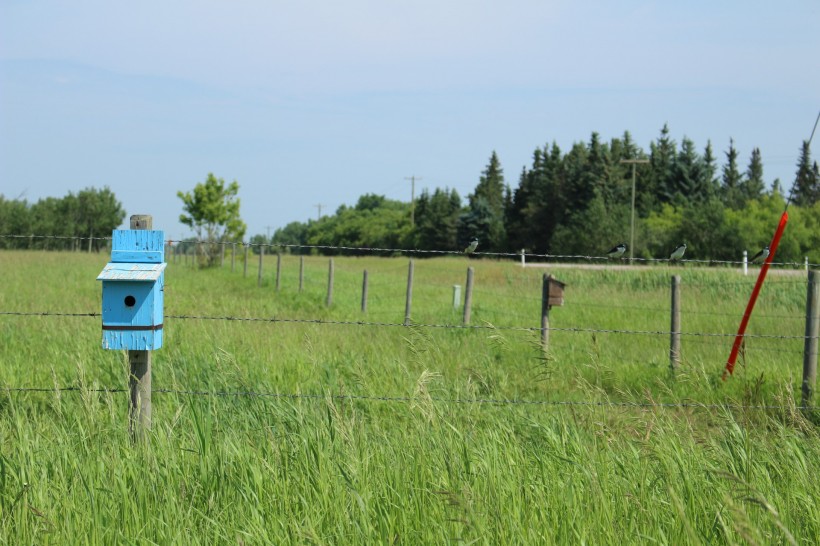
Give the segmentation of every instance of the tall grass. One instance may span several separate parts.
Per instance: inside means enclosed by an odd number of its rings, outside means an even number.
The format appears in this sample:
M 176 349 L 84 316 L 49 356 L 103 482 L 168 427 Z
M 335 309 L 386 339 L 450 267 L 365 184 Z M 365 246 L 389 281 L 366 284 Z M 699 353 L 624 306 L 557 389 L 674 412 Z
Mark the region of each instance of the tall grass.
M 819 486 L 812 463 L 820 457 L 818 430 L 794 409 L 802 361 L 800 340 L 752 338 L 734 378 L 719 380 L 732 338 L 684 336 L 682 368 L 673 373 L 668 368 L 669 339 L 665 335 L 554 331 L 548 356 L 538 348 L 539 333 L 504 328 L 539 326 L 541 270 L 496 261 L 449 259 L 416 260 L 413 321 L 422 324 L 460 324 L 462 314 L 452 308 L 452 284 L 463 284 L 467 266 L 476 267 L 473 321 L 480 329 L 167 319 L 165 346 L 154 354 L 154 388 L 175 391 L 153 394 L 154 423 L 145 445 L 132 445 L 127 430 L 128 392 L 98 392 L 99 387 L 125 388 L 127 364 L 124 354 L 100 349 L 99 318 L 0 316 L 0 525 L 0 541 L 11 544 L 54 543 L 260 544 L 269 543 L 516 543 L 813 544 L 820 535 Z M 256 287 L 255 259 L 247 278 L 228 270 L 197 271 L 172 263 L 166 274 L 166 315 L 268 317 L 402 323 L 408 262 L 394 258 L 335 258 L 334 304 L 325 308 L 327 258 L 308 257 L 304 292 L 298 293 L 298 257 L 284 257 L 280 292 L 274 290 L 275 257 L 266 257 L 263 287 Z M 733 333 L 755 279 L 727 270 L 655 267 L 624 271 L 553 268 L 552 273 L 568 284 L 564 307 L 552 309 L 551 327 L 608 330 L 669 331 L 669 274 L 682 274 L 684 332 Z M 107 260 L 103 255 L 10 252 L 2 253 L 0 311 L 97 312 L 100 307 L 100 286 L 93 279 Z M 802 336 L 805 276 L 772 275 L 750 326 L 751 333 Z M 362 270 L 368 269 L 371 284 L 367 315 L 359 310 Z M 20 392 L 15 387 L 76 387 L 78 391 Z M 496 403 L 501 400 L 576 404 Z M 229 395 L 251 391 L 279 396 Z

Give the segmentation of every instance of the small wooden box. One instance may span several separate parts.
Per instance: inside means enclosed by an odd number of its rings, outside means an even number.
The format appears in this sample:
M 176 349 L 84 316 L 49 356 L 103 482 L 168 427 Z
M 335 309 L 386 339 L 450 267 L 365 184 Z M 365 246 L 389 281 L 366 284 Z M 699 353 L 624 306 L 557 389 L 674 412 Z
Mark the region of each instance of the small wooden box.
M 162 347 L 164 271 L 167 265 L 164 261 L 164 233 L 160 231 L 138 230 L 114 230 L 112 244 L 112 259 L 98 276 L 97 280 L 102 281 L 102 345 L 104 349 L 119 350 L 154 350 Z

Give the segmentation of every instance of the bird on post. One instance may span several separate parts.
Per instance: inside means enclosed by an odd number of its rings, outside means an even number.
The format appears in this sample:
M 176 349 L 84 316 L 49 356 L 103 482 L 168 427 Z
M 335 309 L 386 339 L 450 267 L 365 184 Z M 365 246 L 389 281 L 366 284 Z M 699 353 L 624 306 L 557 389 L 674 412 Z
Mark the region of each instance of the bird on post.
M 622 256 L 626 251 L 628 247 L 626 243 L 623 242 L 618 245 L 614 247 L 607 252 L 607 256 L 610 258 L 618 258 Z
M 684 242 L 674 250 L 671 254 L 669 260 L 672 261 L 676 260 L 680 260 L 683 256 L 687 247 L 687 246 Z
M 465 249 L 464 252 L 465 254 L 469 254 L 475 251 L 477 247 L 478 243 L 478 238 L 474 237 L 470 243 Z
M 755 255 L 755 256 L 749 261 L 754 262 L 759 259 L 764 262 L 768 257 L 770 253 L 770 251 L 769 246 L 766 246 Z

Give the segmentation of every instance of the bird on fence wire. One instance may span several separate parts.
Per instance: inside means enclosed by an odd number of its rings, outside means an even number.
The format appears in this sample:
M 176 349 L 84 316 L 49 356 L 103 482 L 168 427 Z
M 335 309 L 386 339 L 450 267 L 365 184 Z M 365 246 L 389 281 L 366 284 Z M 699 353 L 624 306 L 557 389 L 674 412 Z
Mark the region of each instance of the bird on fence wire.
M 683 256 L 687 247 L 687 246 L 684 242 L 674 250 L 671 254 L 669 260 L 672 261 L 676 260 L 680 260 Z
M 610 258 L 618 258 L 622 256 L 628 248 L 627 243 L 622 242 L 608 251 L 606 255 Z
M 768 257 L 770 253 L 769 245 L 760 250 L 754 257 L 752 257 L 750 261 L 753 263 L 757 260 L 760 259 L 761 261 L 765 261 Z
M 465 254 L 469 254 L 475 251 L 477 247 L 478 243 L 478 238 L 474 237 L 470 243 L 465 249 L 464 252 Z

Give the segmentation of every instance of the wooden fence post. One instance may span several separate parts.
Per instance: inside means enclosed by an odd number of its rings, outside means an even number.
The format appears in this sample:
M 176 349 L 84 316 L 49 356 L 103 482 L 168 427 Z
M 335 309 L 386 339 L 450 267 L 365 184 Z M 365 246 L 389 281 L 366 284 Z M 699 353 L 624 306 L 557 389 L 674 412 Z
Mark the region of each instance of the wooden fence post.
M 680 300 L 680 286 L 681 278 L 678 274 L 671 277 L 671 318 L 670 341 L 670 366 L 672 370 L 676 370 L 680 366 L 681 352 L 681 323 Z
M 467 272 L 463 313 L 463 325 L 469 325 L 471 318 L 471 312 L 474 277 L 474 267 L 468 267 Z
M 276 292 L 280 292 L 281 265 L 282 257 L 281 252 L 278 252 L 277 255 L 276 276 L 275 287 Z
M 550 275 L 545 273 L 542 278 L 542 295 L 541 318 L 541 343 L 542 349 L 545 353 L 548 351 L 549 343 L 549 311 L 550 307 L 549 303 L 550 279 Z
M 411 319 L 412 297 L 413 280 L 414 272 L 414 261 L 411 259 L 408 266 L 408 274 L 406 296 L 406 302 L 404 324 L 406 327 L 410 324 Z
M 129 388 L 130 394 L 129 427 L 132 438 L 136 440 L 143 438 L 144 433 L 151 428 L 152 394 L 151 379 L 152 375 L 151 366 L 152 362 L 150 350 L 128 350 L 129 370 Z M 152 215 L 131 215 L 130 220 L 130 230 L 152 230 Z
M 224 267 L 225 251 L 225 245 L 224 241 L 219 243 L 220 245 L 220 268 Z
M 368 272 L 366 268 L 363 272 L 362 290 L 361 303 L 361 312 L 366 314 L 367 310 L 368 290 Z
M 300 256 L 299 280 L 299 292 L 303 292 L 304 278 L 304 256 Z
M 249 244 L 245 243 L 244 244 L 244 260 L 243 273 L 243 277 L 247 277 L 248 268 L 249 254 Z
M 263 260 L 265 249 L 264 245 L 259 245 L 259 255 L 258 278 L 258 286 L 262 286 L 263 272 Z
M 460 306 L 461 300 L 461 285 L 453 285 L 453 307 L 455 311 Z
M 231 260 L 231 273 L 233 273 L 235 269 L 235 265 L 236 247 L 236 242 L 232 243 Z
M 818 355 L 818 336 L 820 336 L 820 271 L 810 271 L 808 277 L 805 335 L 802 390 L 802 406 L 807 407 L 812 407 L 814 403 L 814 395 L 816 382 Z
M 326 306 L 329 307 L 331 306 L 333 297 L 334 271 L 334 263 L 333 258 L 329 258 L 328 280 L 327 295 L 326 302 Z

